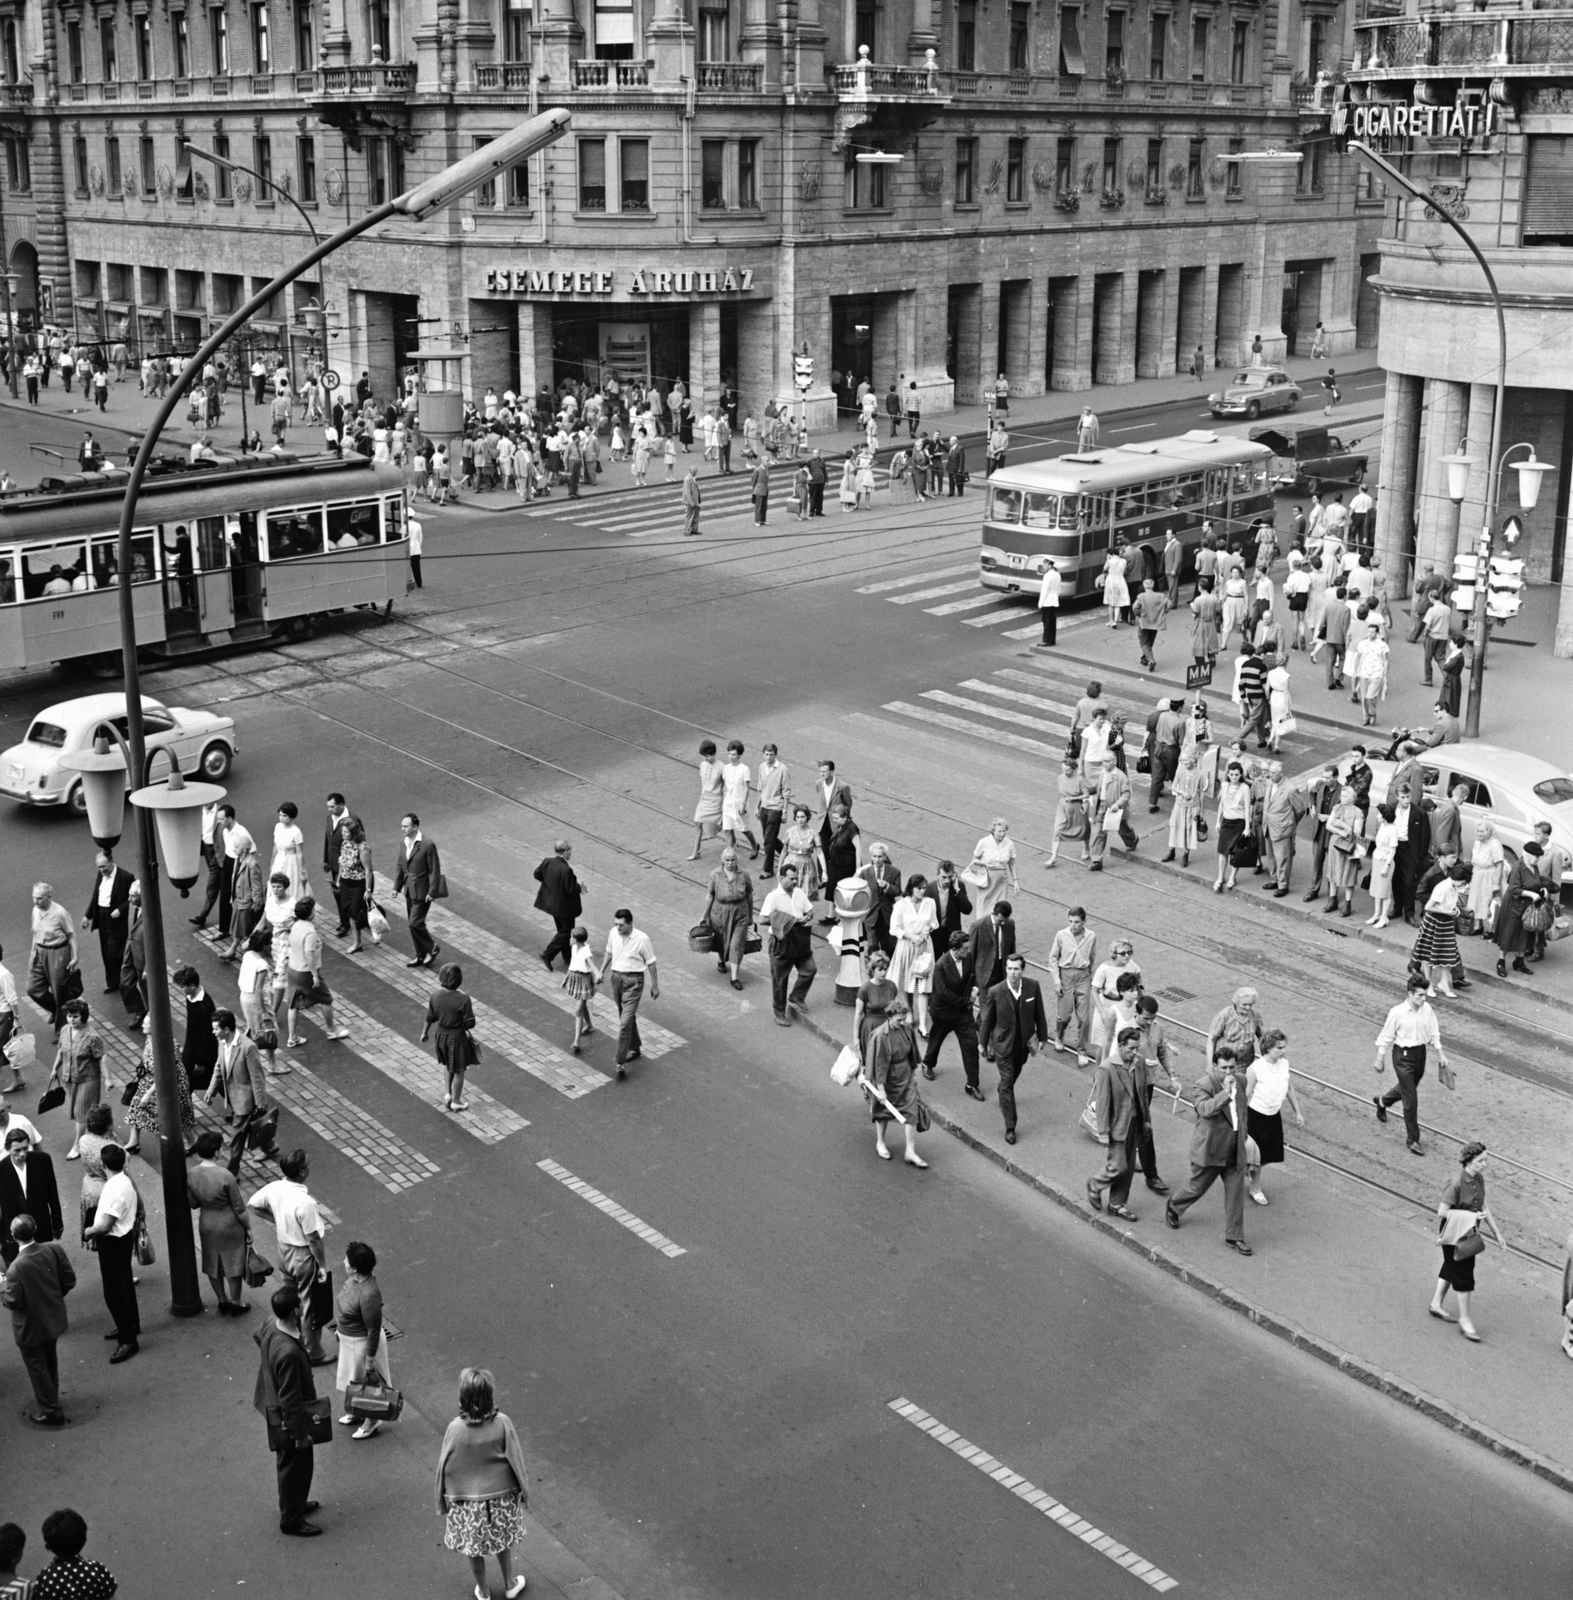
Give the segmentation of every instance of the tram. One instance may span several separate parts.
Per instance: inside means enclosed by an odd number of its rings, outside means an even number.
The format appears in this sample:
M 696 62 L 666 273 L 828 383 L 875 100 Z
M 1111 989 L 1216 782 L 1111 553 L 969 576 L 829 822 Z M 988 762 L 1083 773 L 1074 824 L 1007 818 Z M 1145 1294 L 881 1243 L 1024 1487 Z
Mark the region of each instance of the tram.
M 1064 576 L 1064 598 L 1091 594 L 1110 546 L 1148 544 L 1160 551 L 1170 527 L 1185 547 L 1183 574 L 1191 573 L 1204 520 L 1227 537 L 1241 536 L 1252 523 L 1273 521 L 1272 453 L 1265 444 L 1194 429 L 1179 436 L 1092 450 L 1000 469 L 988 479 L 981 538 L 980 578 L 986 588 L 1034 593 L 1051 558 Z
M 407 546 L 405 490 L 398 470 L 360 456 L 278 457 L 229 464 L 162 463 L 143 483 L 132 542 L 133 586 L 137 640 L 147 656 L 168 658 L 299 630 L 313 615 L 384 604 L 405 592 Z M 125 475 L 90 473 L 46 481 L 39 488 L 0 495 L 0 667 L 33 667 L 83 659 L 119 660 L 117 532 Z

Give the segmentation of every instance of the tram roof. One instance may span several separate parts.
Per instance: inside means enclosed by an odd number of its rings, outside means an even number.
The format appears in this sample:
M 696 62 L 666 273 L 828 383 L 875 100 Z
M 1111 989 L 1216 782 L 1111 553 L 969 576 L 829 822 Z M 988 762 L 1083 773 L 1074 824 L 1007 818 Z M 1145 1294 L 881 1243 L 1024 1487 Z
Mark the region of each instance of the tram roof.
M 996 470 L 989 480 L 991 486 L 1050 491 L 1097 491 L 1131 483 L 1171 477 L 1209 467 L 1270 459 L 1272 450 L 1254 441 L 1220 435 L 1210 430 L 1192 430 L 1182 435 L 1131 444 L 1108 446 Z

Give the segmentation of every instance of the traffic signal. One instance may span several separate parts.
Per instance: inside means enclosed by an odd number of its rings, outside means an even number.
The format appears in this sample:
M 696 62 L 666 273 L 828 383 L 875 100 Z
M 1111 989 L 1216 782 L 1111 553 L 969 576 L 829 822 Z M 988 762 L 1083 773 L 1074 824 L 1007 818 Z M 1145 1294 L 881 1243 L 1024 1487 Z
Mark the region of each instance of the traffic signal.
M 1524 560 L 1502 556 L 1493 556 L 1489 563 L 1487 605 L 1487 617 L 1496 620 L 1505 620 L 1518 614 L 1522 605 L 1522 597 Z
M 812 388 L 814 379 L 815 365 L 814 360 L 805 347 L 804 351 L 793 356 L 794 378 L 799 390 L 806 392 Z
M 1454 609 L 1466 614 L 1473 611 L 1476 599 L 1475 587 L 1479 570 L 1479 557 L 1474 551 L 1465 551 L 1457 554 L 1454 561 L 1453 579 L 1454 587 L 1450 603 Z

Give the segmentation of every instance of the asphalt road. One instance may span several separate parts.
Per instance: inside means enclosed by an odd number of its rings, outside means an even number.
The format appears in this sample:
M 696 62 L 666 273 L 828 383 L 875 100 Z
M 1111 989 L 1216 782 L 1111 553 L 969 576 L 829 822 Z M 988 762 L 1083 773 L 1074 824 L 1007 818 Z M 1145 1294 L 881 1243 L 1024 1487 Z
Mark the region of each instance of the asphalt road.
M 794 767 L 833 753 L 855 786 L 859 812 L 907 865 L 947 847 L 959 856 L 1001 807 L 1025 841 L 1043 837 L 1048 803 L 1034 756 L 887 709 L 970 675 L 1019 670 L 1020 648 L 983 629 L 860 589 L 968 561 L 977 499 L 888 516 L 805 525 L 716 520 L 700 548 L 537 517 L 431 517 L 425 589 L 393 625 L 151 677 L 149 691 L 230 712 L 244 738 L 230 793 L 259 836 L 284 797 L 314 823 L 327 788 L 347 791 L 389 866 L 398 812 L 417 808 L 448 854 L 453 913 L 473 925 L 445 943 L 492 1014 L 476 1086 L 529 1123 L 493 1144 L 472 1138 L 360 1048 L 329 1047 L 314 1030 L 305 1064 L 440 1172 L 392 1196 L 346 1153 L 352 1141 L 285 1127 L 314 1153 L 314 1186 L 342 1220 L 332 1242 L 370 1238 L 401 1340 L 394 1355 L 413 1408 L 441 1426 L 461 1364 L 491 1365 L 537 1472 L 535 1514 L 627 1599 L 1135 1592 L 1136 1580 L 888 1409 L 902 1395 L 1198 1594 L 1539 1595 L 1562 1576 L 1571 1508 L 1562 1496 L 1290 1350 L 1104 1242 L 944 1135 L 926 1139 L 929 1173 L 876 1162 L 862 1104 L 829 1084 L 823 1045 L 770 1027 L 757 963 L 741 1008 L 673 935 L 697 910 L 705 868 L 688 865 L 693 748 L 702 731 L 775 732 Z M 684 1042 L 573 1099 L 511 1063 L 528 1054 L 505 1022 L 563 1048 L 567 1023 L 545 992 L 501 971 L 489 935 L 530 954 L 529 864 L 559 830 L 585 842 L 597 943 L 611 904 L 630 903 L 656 932 L 667 982 L 645 1014 Z M 385 1441 L 323 1466 L 330 1567 L 286 1567 L 267 1512 L 267 1460 L 257 1450 L 224 1492 L 223 1536 L 263 1584 L 300 1571 L 328 1596 L 461 1578 L 434 1545 L 427 1466 Z M 1134 928 L 1144 964 L 1191 991 L 1203 1019 L 1262 950 L 1255 910 L 1181 907 L 1140 878 L 1049 880 L 1033 862 L 1019 919 L 1040 951 L 1067 895 L 1086 895 L 1102 925 Z M 92 1422 L 57 1441 L 17 1440 L 11 1514 L 35 1528 L 76 1452 L 110 1436 L 137 1451 L 136 1414 L 179 1386 L 188 1332 L 154 1326 L 133 1394 L 110 1383 Z M 1293 992 L 1308 959 L 1290 940 L 1276 952 L 1275 993 L 1299 1038 L 1369 1052 L 1366 1012 L 1382 1005 L 1392 975 L 1324 949 L 1314 995 Z M 87 897 L 91 843 L 67 818 L 8 812 L 0 861 L 0 938 L 23 948 L 28 883 L 44 874 L 73 908 Z M 208 1551 L 113 1504 L 111 1478 L 87 1514 L 114 1534 L 125 1592 L 218 1592 Z M 332 956 L 329 981 L 383 1029 L 413 1040 L 422 1009 L 387 965 Z M 341 1488 L 386 1443 L 380 1499 L 409 1506 L 410 1523 L 364 1537 L 369 1512 Z M 556 1161 L 686 1252 L 667 1256 L 539 1168 Z M 201 1358 L 249 1389 L 254 1353 L 242 1330 L 220 1329 Z M 61 684 L 41 682 L 0 702 L 0 735 L 8 740 Z M 233 982 L 208 952 L 197 955 L 218 995 Z M 842 1028 L 825 972 L 815 1014 Z M 14 1413 L 20 1372 L 6 1357 L 0 1382 Z M 172 957 L 194 952 L 176 910 Z M 1216 1200 L 1190 1226 L 1220 1232 Z M 78 1325 L 94 1341 L 90 1282 Z M 1547 1048 L 1532 1063 L 1555 1077 L 1560 1059 Z M 609 1069 L 604 1036 L 584 1061 Z

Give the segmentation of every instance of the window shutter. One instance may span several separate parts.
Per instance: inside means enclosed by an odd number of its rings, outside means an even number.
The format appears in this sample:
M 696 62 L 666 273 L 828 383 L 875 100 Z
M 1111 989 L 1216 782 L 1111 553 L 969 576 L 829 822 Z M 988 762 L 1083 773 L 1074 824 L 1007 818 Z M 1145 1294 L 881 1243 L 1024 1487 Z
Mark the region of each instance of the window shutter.
M 1523 187 L 1523 213 L 1522 232 L 1525 240 L 1573 237 L 1573 137 L 1558 135 L 1540 135 L 1527 138 L 1527 159 Z

